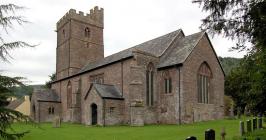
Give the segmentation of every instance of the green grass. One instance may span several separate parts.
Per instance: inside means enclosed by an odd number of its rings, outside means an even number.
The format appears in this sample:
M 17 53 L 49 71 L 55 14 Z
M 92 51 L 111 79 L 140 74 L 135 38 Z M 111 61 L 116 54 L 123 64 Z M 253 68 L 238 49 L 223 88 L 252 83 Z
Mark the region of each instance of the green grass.
M 44 123 L 40 125 L 40 128 L 37 128 L 31 125 L 19 124 L 14 124 L 13 128 L 17 131 L 26 130 L 30 130 L 30 133 L 21 139 L 24 140 L 183 140 L 189 136 L 196 136 L 200 140 L 204 140 L 204 131 L 210 128 L 214 129 L 216 132 L 216 139 L 220 140 L 220 132 L 222 127 L 225 127 L 226 133 L 226 139 L 231 140 L 235 137 L 239 135 L 239 120 L 218 120 L 216 121 L 200 122 L 198 123 L 182 125 L 149 125 L 142 127 L 118 126 L 98 127 L 94 127 L 82 125 L 75 124 L 63 123 L 61 128 L 53 128 L 51 123 Z

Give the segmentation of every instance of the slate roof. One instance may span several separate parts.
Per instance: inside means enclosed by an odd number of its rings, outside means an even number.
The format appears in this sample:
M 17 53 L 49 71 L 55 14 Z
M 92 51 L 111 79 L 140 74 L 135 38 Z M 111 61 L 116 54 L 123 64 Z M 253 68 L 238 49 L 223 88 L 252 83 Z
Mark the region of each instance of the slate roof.
M 134 56 L 133 55 L 132 51 L 135 50 L 143 51 L 153 55 L 157 57 L 160 57 L 169 46 L 174 40 L 181 32 L 182 30 L 180 29 L 162 36 L 156 38 L 130 48 L 114 54 L 104 58 L 104 59 L 98 61 L 92 62 L 84 66 L 79 72 L 80 73 L 94 69 L 111 63 L 130 57 Z
M 43 90 L 38 90 L 34 91 L 33 96 L 37 97 L 36 98 L 36 100 L 40 101 L 55 102 L 60 102 L 60 98 L 59 97 L 55 92 L 54 90 L 49 89 L 45 89 Z
M 122 99 L 120 100 L 125 99 L 122 96 L 122 94 L 118 89 L 116 86 L 112 85 L 103 84 L 99 84 L 93 83 L 88 91 L 87 95 L 85 96 L 85 100 L 86 99 L 89 93 L 92 88 L 93 87 L 94 87 L 99 95 L 100 96 L 104 99 Z
M 15 100 L 14 100 L 10 102 L 8 106 L 6 106 L 6 108 L 11 109 L 15 110 L 13 109 L 15 109 L 25 101 L 25 99 L 24 98 L 20 98 Z
M 177 45 L 173 47 L 162 56 L 160 60 L 159 64 L 157 67 L 157 68 L 161 68 L 174 65 L 180 64 L 184 63 L 186 59 L 192 51 L 202 37 L 205 33 L 206 32 L 199 32 L 185 37 L 180 40 L 179 41 Z

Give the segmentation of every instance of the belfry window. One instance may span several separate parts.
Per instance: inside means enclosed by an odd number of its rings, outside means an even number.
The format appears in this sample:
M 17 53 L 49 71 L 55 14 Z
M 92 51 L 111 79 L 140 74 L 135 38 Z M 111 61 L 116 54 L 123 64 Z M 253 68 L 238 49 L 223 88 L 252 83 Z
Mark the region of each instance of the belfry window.
M 85 34 L 84 33 L 85 37 L 89 38 L 90 36 L 90 29 L 87 27 L 86 27 L 84 32 Z
M 198 71 L 197 77 L 198 89 L 198 102 L 201 103 L 206 103 L 206 104 L 210 103 L 210 91 L 209 93 L 210 89 L 210 84 L 211 76 L 212 74 L 210 69 L 207 63 L 205 62 L 203 63 L 202 63 Z
M 146 105 L 149 106 L 153 106 L 154 102 L 153 104 L 154 100 L 154 67 L 152 63 L 151 63 L 147 66 L 146 77 Z

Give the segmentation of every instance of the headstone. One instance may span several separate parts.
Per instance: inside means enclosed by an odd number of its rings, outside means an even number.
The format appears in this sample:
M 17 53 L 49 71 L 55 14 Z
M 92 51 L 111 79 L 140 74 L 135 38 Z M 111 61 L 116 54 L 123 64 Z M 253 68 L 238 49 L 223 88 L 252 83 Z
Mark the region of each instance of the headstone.
M 196 140 L 198 139 L 194 136 L 189 136 L 191 137 L 187 137 L 186 140 Z
M 240 121 L 240 125 L 239 128 L 240 132 L 240 136 L 243 136 L 245 132 L 244 129 L 244 122 L 242 121 Z
M 248 133 L 252 132 L 252 129 L 251 120 L 247 120 L 246 123 L 247 121 L 247 131 Z
M 234 116 L 234 109 L 233 105 L 231 105 L 230 110 L 230 117 L 233 118 Z
M 261 129 L 264 127 L 262 125 L 263 123 L 262 117 L 259 117 L 258 122 L 258 128 Z
M 225 133 L 225 128 L 223 127 L 221 131 L 221 140 L 225 140 L 226 132 Z
M 253 130 L 257 129 L 257 118 L 253 118 Z
M 209 129 L 205 131 L 205 140 L 215 140 L 215 131 L 213 129 Z
M 59 116 L 55 116 L 53 122 L 53 126 L 54 128 L 58 128 L 61 127 L 61 120 Z

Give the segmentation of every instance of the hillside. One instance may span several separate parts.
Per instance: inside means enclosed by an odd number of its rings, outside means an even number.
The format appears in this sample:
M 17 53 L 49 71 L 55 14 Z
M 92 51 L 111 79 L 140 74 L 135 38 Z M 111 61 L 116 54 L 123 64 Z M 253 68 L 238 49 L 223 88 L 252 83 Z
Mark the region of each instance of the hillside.
M 224 70 L 226 75 L 228 75 L 230 72 L 232 68 L 236 67 L 240 64 L 241 58 L 226 57 L 222 58 L 224 57 L 219 57 L 219 59 Z

